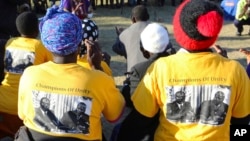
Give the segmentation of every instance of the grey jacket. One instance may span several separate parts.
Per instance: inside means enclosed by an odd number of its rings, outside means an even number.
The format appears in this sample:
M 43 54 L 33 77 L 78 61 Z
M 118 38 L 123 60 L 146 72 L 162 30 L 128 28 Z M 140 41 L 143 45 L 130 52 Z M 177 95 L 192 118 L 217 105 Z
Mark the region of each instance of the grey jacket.
M 145 61 L 147 60 L 143 57 L 143 56 L 140 50 L 140 35 L 143 30 L 148 24 L 150 22 L 146 22 L 140 21 L 133 24 L 127 28 L 120 34 L 115 43 L 112 47 L 113 51 L 120 55 L 125 57 L 127 61 L 127 72 L 129 72 L 131 71 L 131 67 L 138 63 Z

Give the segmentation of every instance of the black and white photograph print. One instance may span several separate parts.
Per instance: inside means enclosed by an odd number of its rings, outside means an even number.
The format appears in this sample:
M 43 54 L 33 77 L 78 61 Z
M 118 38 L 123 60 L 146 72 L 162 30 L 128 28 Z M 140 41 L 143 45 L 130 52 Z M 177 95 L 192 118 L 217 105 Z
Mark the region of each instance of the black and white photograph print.
M 190 102 L 186 100 L 186 92 L 183 90 L 178 90 L 174 95 L 174 99 L 173 101 L 168 103 L 167 106 L 167 118 L 170 120 L 182 122 L 192 122 L 194 120 L 195 114 L 194 116 L 194 111 L 192 107 Z
M 186 86 L 172 86 L 166 87 L 167 93 L 166 115 L 166 119 L 172 122 L 191 123 L 195 123 L 215 125 L 219 125 L 224 123 L 228 108 L 230 97 L 231 92 L 230 87 L 226 86 L 216 85 L 190 85 Z
M 4 60 L 5 64 L 5 71 L 17 74 L 22 74 L 25 68 L 34 64 L 35 56 L 34 52 L 27 51 L 25 50 L 7 49 L 6 51 Z
M 70 95 L 50 93 L 41 91 L 33 91 L 33 103 L 35 107 L 35 114 L 34 121 L 38 127 L 46 131 L 60 133 L 76 133 L 89 134 L 90 123 L 89 118 L 92 107 L 92 99 L 87 97 Z
M 229 90 L 227 90 L 227 87 L 218 87 L 212 91 L 212 98 L 203 101 L 198 109 L 198 117 L 197 119 L 202 123 L 206 124 L 219 125 L 224 123 L 225 119 L 228 110 L 229 100 L 228 102 L 229 96 Z

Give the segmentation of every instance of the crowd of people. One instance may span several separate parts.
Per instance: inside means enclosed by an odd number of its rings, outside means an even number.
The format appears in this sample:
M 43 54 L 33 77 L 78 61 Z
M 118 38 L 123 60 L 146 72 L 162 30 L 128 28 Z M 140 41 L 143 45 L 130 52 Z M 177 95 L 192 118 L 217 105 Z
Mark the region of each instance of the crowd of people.
M 55 1 L 51 1 L 53 6 L 49 7 L 43 17 L 38 20 L 37 14 L 32 11 L 25 5 L 27 1 L 20 3 L 5 0 L 1 3 L 14 8 L 16 17 L 11 17 L 12 25 L 0 24 L 0 29 L 11 28 L 5 32 L 0 32 L 1 56 L 0 115 L 0 141 L 43 141 L 47 140 L 60 141 L 70 140 L 74 141 L 87 140 L 133 141 L 190 140 L 198 141 L 203 140 L 230 140 L 230 125 L 248 125 L 250 121 L 249 87 L 250 67 L 250 51 L 246 49 L 238 50 L 246 56 L 247 68 L 243 67 L 238 61 L 228 58 L 226 50 L 215 44 L 223 25 L 223 11 L 214 1 L 200 0 L 183 0 L 176 10 L 173 19 L 173 26 L 174 38 L 180 46 L 178 50 L 172 45 L 168 29 L 162 24 L 148 21 L 150 17 L 147 6 L 140 4 L 132 8 L 131 15 L 132 24 L 128 27 L 116 27 L 117 37 L 112 47 L 114 52 L 125 57 L 127 65 L 125 72 L 127 76 L 122 89 L 118 89 L 114 80 L 110 63 L 111 57 L 107 52 L 103 51 L 98 39 L 99 35 L 98 25 L 89 16 L 89 8 L 92 4 L 91 1 L 74 0 L 70 1 L 64 0 L 58 5 L 53 5 Z M 103 131 L 101 118 L 116 124 L 111 139 L 107 139 Z M 130 113 L 119 123 L 125 108 L 130 108 Z M 244 0 L 247 8 L 249 0 Z M 238 24 L 238 32 L 243 32 Z M 20 6 L 18 11 L 16 4 Z
M 76 13 L 81 14 L 86 13 L 84 12 L 89 12 L 88 7 L 91 7 L 91 11 L 96 10 L 98 6 L 102 7 L 106 7 L 112 9 L 122 8 L 124 6 L 130 6 L 132 7 L 138 5 L 149 5 L 149 4 L 148 0 L 126 0 L 128 1 L 120 0 L 106 0 L 105 2 L 102 0 L 98 1 L 100 0 L 25 0 L 29 7 L 31 9 L 37 13 L 44 14 L 45 14 L 47 8 L 51 7 L 59 3 L 64 3 L 68 6 L 64 8 L 66 8 L 69 11 L 75 11 L 76 9 Z M 150 5 L 154 5 L 161 6 L 161 7 L 165 5 L 165 0 L 158 0 L 151 2 Z M 171 0 L 171 4 L 172 6 L 176 6 L 180 4 L 182 1 L 183 0 L 178 1 L 174 0 Z

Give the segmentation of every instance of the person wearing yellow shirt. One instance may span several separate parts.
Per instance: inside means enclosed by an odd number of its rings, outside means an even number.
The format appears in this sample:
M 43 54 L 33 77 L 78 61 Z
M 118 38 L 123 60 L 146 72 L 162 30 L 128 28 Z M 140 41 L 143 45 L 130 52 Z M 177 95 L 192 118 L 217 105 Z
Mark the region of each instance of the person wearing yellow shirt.
M 83 34 L 81 22 L 79 18 L 71 13 L 63 11 L 60 11 L 58 7 L 54 6 L 47 10 L 46 15 L 41 20 L 39 27 L 41 35 L 41 39 L 44 45 L 53 55 L 53 60 L 40 65 L 32 66 L 26 69 L 21 77 L 18 94 L 18 117 L 22 119 L 25 126 L 21 127 L 19 133 L 29 131 L 31 140 L 39 141 L 46 140 L 60 141 L 65 140 L 75 141 L 86 140 L 94 140 L 98 141 L 102 140 L 102 125 L 101 118 L 103 117 L 108 121 L 113 122 L 117 121 L 121 117 L 125 105 L 125 101 L 118 88 L 116 88 L 115 82 L 112 77 L 99 70 L 101 68 L 100 64 L 102 57 L 96 42 L 89 40 L 85 40 L 87 58 L 92 69 L 88 69 L 77 64 L 77 59 L 79 47 Z M 28 136 L 17 135 L 16 141 L 24 141 Z
M 96 41 L 98 40 L 99 32 L 98 27 L 94 21 L 87 18 L 86 18 L 83 20 L 82 21 L 83 39 L 82 40 L 80 49 L 77 61 L 78 64 L 82 66 L 87 68 L 92 69 L 89 64 L 87 58 L 86 51 L 86 47 L 84 43 L 84 42 L 87 38 L 89 40 Z M 109 65 L 110 65 L 110 55 L 105 52 L 103 52 L 100 50 L 102 53 L 102 58 L 103 58 L 101 62 L 101 66 L 103 71 L 110 76 L 112 76 L 112 71 Z
M 0 120 L 0 138 L 6 136 L 14 137 L 15 132 L 17 131 L 20 125 L 22 125 L 22 121 L 18 118 L 17 113 L 17 108 L 18 90 L 20 78 L 24 70 L 28 67 L 32 65 L 36 65 L 52 60 L 52 56 L 50 52 L 45 48 L 40 40 L 36 39 L 38 35 L 39 31 L 38 26 L 38 19 L 35 13 L 29 12 L 24 12 L 18 16 L 16 20 L 16 25 L 18 30 L 21 35 L 20 37 L 16 37 L 10 38 L 7 42 L 5 46 L 5 54 L 4 59 L 5 67 L 4 65 L 5 72 L 5 76 L 0 87 L 0 117 L 4 120 Z
M 214 53 L 211 48 L 216 41 L 223 26 L 223 11 L 216 3 L 205 0 L 185 0 L 176 10 L 173 19 L 173 24 L 174 38 L 181 48 L 177 53 L 166 57 L 162 57 L 156 60 L 147 70 L 143 78 L 135 90 L 131 98 L 136 111 L 135 113 L 136 117 L 130 120 L 130 125 L 127 130 L 123 135 L 131 136 L 131 134 L 136 136 L 133 129 L 137 129 L 137 132 L 141 132 L 142 127 L 146 127 L 151 124 L 148 120 L 152 118 L 160 111 L 159 124 L 154 135 L 154 141 L 178 141 L 182 140 L 189 141 L 210 141 L 214 140 L 225 141 L 230 141 L 230 125 L 249 125 L 250 115 L 250 108 L 249 104 L 250 94 L 249 79 L 244 67 L 238 61 L 229 59 L 224 57 L 218 53 Z M 188 102 L 192 108 L 192 120 L 173 120 L 172 115 L 177 114 L 183 115 L 187 110 L 179 111 L 173 111 L 171 106 L 178 98 L 174 95 L 180 91 L 185 93 L 185 102 Z M 218 107 L 217 112 L 221 112 L 218 116 L 214 116 L 212 121 L 204 122 L 203 115 L 213 115 L 209 108 L 205 103 L 214 99 L 218 91 L 223 92 L 223 97 L 219 98 L 223 101 L 223 106 L 213 106 L 214 110 Z

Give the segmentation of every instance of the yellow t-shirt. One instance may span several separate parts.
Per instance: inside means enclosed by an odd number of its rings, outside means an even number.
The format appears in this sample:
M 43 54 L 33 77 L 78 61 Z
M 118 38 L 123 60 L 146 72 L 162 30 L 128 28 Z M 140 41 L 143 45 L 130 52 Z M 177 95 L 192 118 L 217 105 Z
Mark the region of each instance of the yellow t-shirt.
M 26 126 L 38 132 L 53 136 L 68 137 L 74 137 L 85 140 L 101 140 L 102 136 L 101 118 L 102 114 L 108 121 L 116 121 L 120 116 L 124 107 L 125 103 L 123 96 L 120 94 L 119 89 L 116 88 L 114 80 L 109 76 L 103 72 L 98 70 L 90 70 L 80 66 L 80 65 L 74 63 L 66 64 L 56 64 L 51 61 L 43 64 L 29 67 L 25 70 L 20 80 L 18 107 L 18 114 Z
M 244 8 L 247 3 L 246 0 L 239 0 L 237 4 L 237 6 L 235 18 L 238 20 L 243 20 L 244 18 L 244 20 L 248 19 L 249 15 L 247 14 L 246 14 L 241 17 L 239 17 L 242 12 L 243 12 Z
M 249 94 L 249 80 L 244 68 L 238 62 L 224 58 L 217 54 L 207 52 L 197 53 L 186 53 L 178 52 L 177 54 L 159 59 L 149 67 L 143 79 L 140 83 L 132 96 L 132 100 L 136 109 L 145 116 L 152 117 L 158 112 L 159 108 L 161 112 L 160 119 L 160 123 L 155 134 L 155 141 L 169 140 L 174 141 L 180 140 L 191 141 L 214 141 L 212 140 L 228 141 L 230 132 L 229 131 L 231 117 L 245 117 L 250 113 Z M 177 103 L 176 96 L 175 94 L 180 91 L 185 93 L 185 102 L 183 110 Z M 219 104 L 216 107 L 213 103 L 217 103 L 214 101 L 216 92 L 222 92 L 224 96 L 223 103 Z
M 48 61 L 52 59 L 52 57 L 51 53 L 47 51 L 47 50 L 39 40 L 30 38 L 16 37 L 18 38 L 13 38 L 9 39 L 7 43 L 6 43 L 4 63 L 5 63 L 5 77 L 0 88 L 0 111 L 8 113 L 17 115 L 17 96 L 18 90 L 19 80 L 25 68 L 31 65 L 35 65 L 43 63 Z
M 78 57 L 77 62 L 77 64 L 81 65 L 81 66 L 86 68 L 91 69 L 91 68 L 87 60 L 87 56 L 85 55 L 82 57 Z M 110 76 L 112 76 L 112 71 L 110 67 L 108 66 L 106 62 L 102 61 L 101 60 L 101 65 L 103 69 L 104 72 Z

